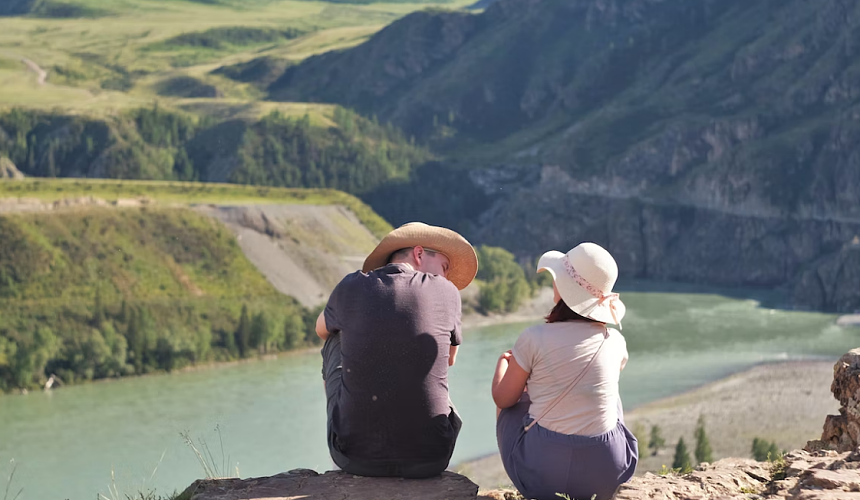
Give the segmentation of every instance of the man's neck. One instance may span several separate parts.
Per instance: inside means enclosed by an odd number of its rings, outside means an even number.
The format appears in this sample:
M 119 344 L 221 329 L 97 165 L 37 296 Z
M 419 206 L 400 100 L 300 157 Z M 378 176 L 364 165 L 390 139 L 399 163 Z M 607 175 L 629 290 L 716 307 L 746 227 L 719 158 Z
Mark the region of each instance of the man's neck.
M 405 261 L 395 261 L 390 263 L 395 264 L 397 264 L 402 265 L 407 267 L 411 270 L 416 271 L 416 267 L 414 265 L 409 262 Z

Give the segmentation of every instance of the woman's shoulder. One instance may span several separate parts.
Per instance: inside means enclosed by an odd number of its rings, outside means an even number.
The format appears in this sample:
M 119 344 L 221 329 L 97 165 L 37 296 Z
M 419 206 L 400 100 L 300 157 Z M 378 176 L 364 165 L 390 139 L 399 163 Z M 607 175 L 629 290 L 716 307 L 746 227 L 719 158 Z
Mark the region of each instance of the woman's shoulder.
M 609 338 L 626 344 L 626 340 L 623 334 L 618 330 L 614 328 L 608 327 L 607 330 L 609 334 Z

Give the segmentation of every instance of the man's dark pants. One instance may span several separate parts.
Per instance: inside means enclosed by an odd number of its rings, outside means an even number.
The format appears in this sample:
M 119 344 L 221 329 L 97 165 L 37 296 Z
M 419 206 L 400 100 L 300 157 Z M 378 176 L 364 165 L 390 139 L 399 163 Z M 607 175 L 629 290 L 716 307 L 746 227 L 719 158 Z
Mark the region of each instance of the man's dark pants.
M 333 427 L 338 411 L 338 400 L 342 385 L 342 357 L 340 341 L 340 334 L 330 334 L 321 351 L 323 362 L 322 374 L 324 379 L 327 401 L 327 437 L 330 454 L 336 465 L 346 472 L 362 476 L 381 477 L 424 478 L 438 475 L 447 468 L 454 449 L 454 442 L 450 446 L 450 451 L 444 459 L 431 462 L 419 462 L 399 460 L 372 460 L 352 459 L 343 454 L 339 448 L 336 433 Z M 462 426 L 462 421 L 450 401 L 451 412 L 449 416 L 454 432 L 454 441 Z

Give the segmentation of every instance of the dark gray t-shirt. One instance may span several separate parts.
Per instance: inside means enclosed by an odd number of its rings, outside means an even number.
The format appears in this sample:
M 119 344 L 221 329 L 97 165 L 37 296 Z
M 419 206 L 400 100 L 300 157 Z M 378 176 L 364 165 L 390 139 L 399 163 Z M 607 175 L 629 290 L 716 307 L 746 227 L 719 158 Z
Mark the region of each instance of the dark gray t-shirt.
M 332 424 L 340 450 L 349 457 L 377 460 L 429 460 L 443 458 L 450 453 L 455 434 L 448 419 L 450 413 L 447 376 L 450 346 L 461 344 L 461 300 L 457 288 L 444 277 L 415 271 L 405 264 L 390 264 L 367 274 L 358 272 L 346 276 L 332 292 L 325 310 L 326 328 L 333 333 L 340 333 L 343 366 L 342 377 L 343 385 Z

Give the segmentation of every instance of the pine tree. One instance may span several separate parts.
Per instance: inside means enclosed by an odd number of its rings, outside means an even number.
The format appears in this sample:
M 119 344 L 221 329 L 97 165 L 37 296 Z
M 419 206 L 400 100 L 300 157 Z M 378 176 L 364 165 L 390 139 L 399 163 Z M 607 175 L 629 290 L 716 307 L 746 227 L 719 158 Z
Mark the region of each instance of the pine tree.
M 123 323 L 128 323 L 129 319 L 128 307 L 126 301 L 124 300 L 123 299 L 119 313 L 118 320 Z
M 672 467 L 675 469 L 679 469 L 684 473 L 692 470 L 692 464 L 690 456 L 682 436 L 677 443 Z
M 292 315 L 286 318 L 284 329 L 284 347 L 287 349 L 293 349 L 299 346 L 299 344 L 304 340 L 304 322 L 300 316 Z
M 248 352 L 249 348 L 251 326 L 248 312 L 247 305 L 243 305 L 238 325 L 234 335 L 236 345 L 238 349 L 240 357 L 245 357 Z
M 752 444 L 751 452 L 755 460 L 759 461 L 774 460 L 780 457 L 782 454 L 779 450 L 775 442 L 771 442 L 765 439 L 762 439 L 755 437 Z
M 253 349 L 257 349 L 263 352 L 268 351 L 268 343 L 270 335 L 270 330 L 268 321 L 265 313 L 261 311 L 253 317 L 250 329 L 249 347 Z
M 100 289 L 97 289 L 95 297 L 94 310 L 92 320 L 92 325 L 97 328 L 100 328 L 105 319 L 105 315 L 104 308 L 102 301 Z
M 651 429 L 649 442 L 648 446 L 651 451 L 652 456 L 656 456 L 660 449 L 665 446 L 665 440 L 662 436 L 659 426 L 653 425 Z
M 713 456 L 712 449 L 705 431 L 704 416 L 700 415 L 695 433 L 696 441 L 695 456 L 698 463 L 706 462 L 709 463 L 713 462 Z

